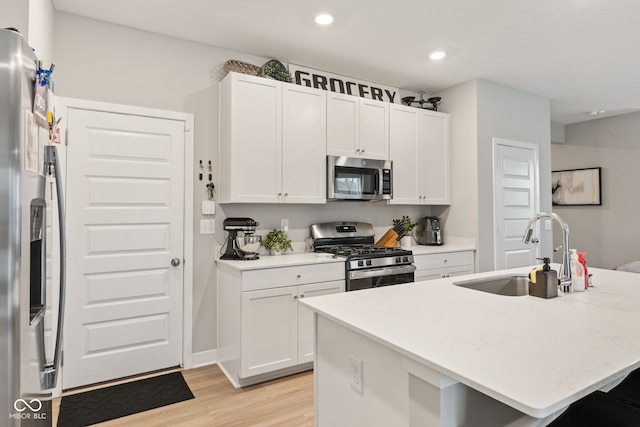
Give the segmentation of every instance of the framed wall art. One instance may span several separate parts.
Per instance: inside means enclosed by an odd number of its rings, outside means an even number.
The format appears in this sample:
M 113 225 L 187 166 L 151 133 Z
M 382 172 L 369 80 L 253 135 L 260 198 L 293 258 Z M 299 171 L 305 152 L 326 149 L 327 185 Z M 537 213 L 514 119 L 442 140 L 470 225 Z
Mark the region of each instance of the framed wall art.
M 552 202 L 553 206 L 598 206 L 602 205 L 601 190 L 601 167 L 592 168 L 552 171 Z

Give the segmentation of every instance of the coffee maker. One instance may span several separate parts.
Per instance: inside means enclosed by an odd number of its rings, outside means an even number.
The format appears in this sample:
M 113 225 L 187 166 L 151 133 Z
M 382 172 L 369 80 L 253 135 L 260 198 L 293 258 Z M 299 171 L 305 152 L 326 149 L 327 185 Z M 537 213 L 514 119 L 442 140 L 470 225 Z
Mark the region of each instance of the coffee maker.
M 227 240 L 225 244 L 225 252 L 219 259 L 234 260 L 254 260 L 259 258 L 258 253 L 260 246 L 261 236 L 253 236 L 259 223 L 251 218 L 230 217 L 223 220 L 223 229 L 228 232 Z
M 425 217 L 418 220 L 415 237 L 417 242 L 422 245 L 441 245 L 444 243 L 442 229 L 439 217 Z

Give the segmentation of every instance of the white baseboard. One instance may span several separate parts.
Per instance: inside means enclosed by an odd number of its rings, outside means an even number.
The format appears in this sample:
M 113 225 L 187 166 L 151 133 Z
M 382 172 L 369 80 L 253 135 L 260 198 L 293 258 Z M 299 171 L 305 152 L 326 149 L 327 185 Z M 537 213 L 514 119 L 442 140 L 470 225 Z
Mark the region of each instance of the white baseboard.
M 192 368 L 196 368 L 213 364 L 217 363 L 217 350 L 209 350 L 192 354 Z

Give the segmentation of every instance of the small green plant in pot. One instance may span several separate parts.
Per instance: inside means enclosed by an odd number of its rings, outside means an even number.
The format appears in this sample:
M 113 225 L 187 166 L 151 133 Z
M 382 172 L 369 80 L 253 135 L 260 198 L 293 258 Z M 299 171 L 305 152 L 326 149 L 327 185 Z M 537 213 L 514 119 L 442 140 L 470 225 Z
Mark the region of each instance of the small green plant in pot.
M 279 255 L 288 250 L 292 251 L 292 247 L 291 242 L 287 235 L 284 231 L 278 229 L 274 229 L 267 234 L 266 239 L 261 242 L 264 247 L 270 250 L 272 255 Z

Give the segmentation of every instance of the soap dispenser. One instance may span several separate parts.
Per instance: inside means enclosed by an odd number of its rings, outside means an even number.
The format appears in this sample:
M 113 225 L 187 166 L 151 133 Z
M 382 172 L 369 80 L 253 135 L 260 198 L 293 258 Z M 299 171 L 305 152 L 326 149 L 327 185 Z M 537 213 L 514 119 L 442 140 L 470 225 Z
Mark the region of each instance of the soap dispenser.
M 558 295 L 558 285 L 557 272 L 550 267 L 550 258 L 537 258 L 543 260 L 544 265 L 541 270 L 537 270 L 535 273 L 535 283 L 530 283 L 529 290 L 530 295 L 547 299 L 559 296 Z

